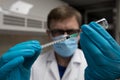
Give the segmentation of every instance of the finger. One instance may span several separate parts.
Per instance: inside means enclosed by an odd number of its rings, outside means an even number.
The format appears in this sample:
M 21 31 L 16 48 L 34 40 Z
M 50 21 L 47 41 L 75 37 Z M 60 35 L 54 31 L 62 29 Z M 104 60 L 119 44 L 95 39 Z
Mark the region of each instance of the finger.
M 10 52 L 8 53 L 10 54 L 6 54 L 2 56 L 1 55 L 0 62 L 4 63 L 8 62 L 13 59 L 17 57 L 22 56 L 28 58 L 26 57 L 31 57 L 35 55 L 35 51 L 32 49 L 25 49 L 21 50 L 15 51 L 17 50 Z
M 93 42 L 96 46 L 97 47 L 101 50 L 104 55 L 105 56 L 110 58 L 111 59 L 119 60 L 120 58 L 120 53 L 117 52 L 106 39 L 92 28 L 91 27 L 87 25 L 83 25 L 82 28 L 83 33 Z
M 35 40 L 30 40 L 32 41 L 28 41 L 17 44 L 13 47 L 8 50 L 9 51 L 17 50 L 22 49 L 28 49 L 26 48 L 34 49 L 36 51 L 40 50 L 41 48 L 39 41 Z
M 120 50 L 120 49 L 119 45 L 108 32 L 100 25 L 95 22 L 92 22 L 89 24 L 91 28 L 92 28 L 102 36 L 111 44 L 113 48 L 116 48 L 119 52 Z
M 85 46 L 84 45 L 84 41 L 81 37 L 80 39 L 80 44 L 84 54 L 87 62 L 88 66 L 93 66 L 94 68 L 95 64 L 96 63 L 94 63 L 92 58 L 90 56 L 89 52 L 87 51 Z M 81 36 L 82 38 L 82 35 Z
M 26 59 L 25 60 L 23 64 L 25 68 L 26 67 L 28 69 L 29 69 L 37 58 L 39 56 L 40 52 L 35 52 L 35 50 L 29 49 L 23 49 L 25 50 L 15 51 L 8 53 L 10 54 L 4 55 L 0 58 L 0 62 L 1 62 L 3 66 L 5 62 L 6 63 L 10 61 L 11 60 L 16 57 L 22 56 Z
M 92 43 L 92 42 L 84 33 L 82 34 L 81 34 L 80 38 L 81 36 L 80 40 L 82 49 L 85 55 L 89 65 L 91 66 L 100 65 L 105 65 L 106 64 L 106 60 L 107 56 L 106 58 L 99 49 L 99 47 L 98 49 L 94 43 Z
M 10 61 L 4 65 L 0 68 L 0 75 L 1 73 L 0 77 L 4 77 L 7 76 L 8 73 L 9 75 L 10 71 L 14 70 L 14 68 L 18 67 L 20 65 L 24 62 L 24 58 L 20 56 L 21 57 L 18 57 Z
M 5 53 L 2 57 L 2 59 L 7 61 L 8 60 L 9 60 L 18 56 L 30 57 L 35 55 L 39 55 L 41 50 L 41 47 L 39 42 L 37 41 L 28 41 L 26 42 L 25 42 L 18 44 L 17 45 L 13 47 Z
M 83 25 L 82 28 L 83 33 L 89 37 L 89 40 L 90 38 L 92 42 L 100 48 L 103 47 L 105 47 L 107 50 L 108 46 L 110 46 L 110 45 L 107 40 L 103 39 L 105 38 L 103 37 L 97 32 L 89 26 L 87 25 Z

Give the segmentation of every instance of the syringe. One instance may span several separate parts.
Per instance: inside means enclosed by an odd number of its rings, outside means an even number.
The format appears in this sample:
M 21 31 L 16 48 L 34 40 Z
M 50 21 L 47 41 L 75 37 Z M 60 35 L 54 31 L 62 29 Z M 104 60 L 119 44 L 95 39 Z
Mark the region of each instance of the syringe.
M 78 35 L 78 33 L 75 33 L 71 35 L 66 35 L 64 38 L 57 40 L 51 42 L 46 44 L 42 45 L 42 49 L 52 45 L 63 41 L 70 38 L 75 37 L 79 36 Z
M 78 33 L 73 33 L 75 34 L 65 36 L 64 38 L 50 42 L 43 45 L 42 44 L 42 49 L 55 44 L 61 42 L 65 40 L 73 37 L 77 37 L 78 35 Z M 101 19 L 95 22 L 101 25 L 106 29 L 109 27 L 108 24 L 107 20 L 104 18 Z

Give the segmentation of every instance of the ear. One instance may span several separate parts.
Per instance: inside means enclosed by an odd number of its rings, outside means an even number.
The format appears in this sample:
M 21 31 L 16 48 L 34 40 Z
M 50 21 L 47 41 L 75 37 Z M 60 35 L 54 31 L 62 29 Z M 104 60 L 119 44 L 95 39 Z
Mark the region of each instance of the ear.
M 80 34 L 82 31 L 82 29 L 80 29 Z
M 77 35 L 78 42 L 79 44 L 80 38 L 80 33 L 82 32 L 81 28 L 78 36 Z
M 79 41 L 80 39 L 80 33 L 82 32 L 81 28 L 78 36 Z
M 51 39 L 51 34 L 49 30 L 47 28 L 46 32 L 47 34 L 49 39 Z
M 80 35 L 77 36 L 78 41 L 78 43 L 80 39 Z

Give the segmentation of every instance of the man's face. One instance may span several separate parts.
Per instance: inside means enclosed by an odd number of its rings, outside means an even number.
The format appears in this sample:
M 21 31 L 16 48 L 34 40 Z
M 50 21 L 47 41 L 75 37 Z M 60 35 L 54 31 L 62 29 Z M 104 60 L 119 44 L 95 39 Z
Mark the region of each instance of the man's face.
M 51 34 L 52 37 L 54 37 L 66 34 L 67 35 L 74 34 L 75 33 L 79 33 L 80 29 L 79 30 L 79 25 L 75 17 L 71 17 L 71 18 L 66 19 L 62 21 L 54 21 L 54 19 L 51 23 L 50 27 L 49 34 Z M 79 36 L 78 37 L 79 39 Z

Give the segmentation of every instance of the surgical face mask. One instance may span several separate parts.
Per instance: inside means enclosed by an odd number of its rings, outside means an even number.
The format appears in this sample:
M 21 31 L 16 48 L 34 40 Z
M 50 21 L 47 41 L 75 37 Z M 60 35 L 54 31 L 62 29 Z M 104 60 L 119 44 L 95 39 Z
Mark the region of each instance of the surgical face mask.
M 53 47 L 56 53 L 61 56 L 64 57 L 69 57 L 73 55 L 78 46 L 77 44 L 78 40 L 76 37 L 74 38 L 70 38 L 66 40 L 59 43 L 54 44 Z M 63 36 L 54 37 L 53 40 L 57 40 L 65 37 L 65 35 L 61 35 Z

